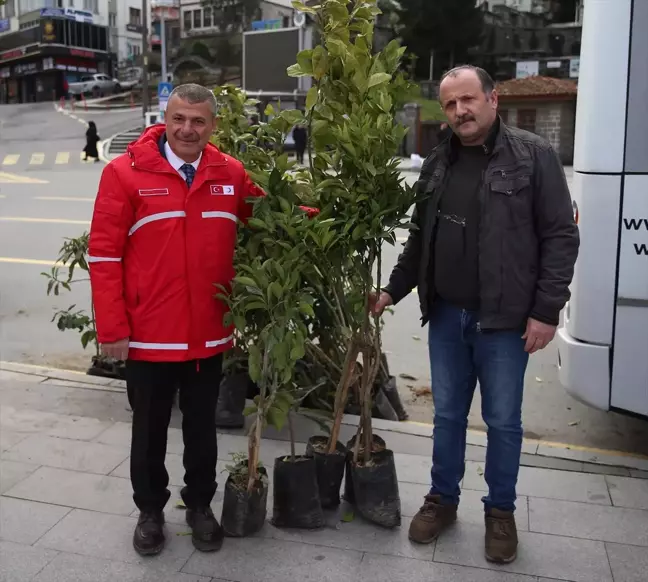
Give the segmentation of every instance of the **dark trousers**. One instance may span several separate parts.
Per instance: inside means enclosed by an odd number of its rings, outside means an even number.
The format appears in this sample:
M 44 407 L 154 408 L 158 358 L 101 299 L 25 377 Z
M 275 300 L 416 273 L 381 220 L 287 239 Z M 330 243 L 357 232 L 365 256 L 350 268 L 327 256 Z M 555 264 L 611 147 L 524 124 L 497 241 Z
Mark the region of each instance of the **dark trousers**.
M 165 467 L 165 459 L 167 447 L 167 434 L 175 393 L 179 389 L 179 403 L 183 418 L 182 423 L 184 450 L 185 486 L 181 493 L 184 504 L 189 508 L 209 506 L 216 490 L 217 439 L 216 434 L 215 415 L 222 372 L 222 354 L 205 360 L 182 362 L 156 362 L 126 361 L 126 372 L 128 397 L 133 413 L 131 452 L 131 481 L 134 493 L 133 498 L 136 505 L 141 511 L 161 511 L 169 500 L 169 477 Z

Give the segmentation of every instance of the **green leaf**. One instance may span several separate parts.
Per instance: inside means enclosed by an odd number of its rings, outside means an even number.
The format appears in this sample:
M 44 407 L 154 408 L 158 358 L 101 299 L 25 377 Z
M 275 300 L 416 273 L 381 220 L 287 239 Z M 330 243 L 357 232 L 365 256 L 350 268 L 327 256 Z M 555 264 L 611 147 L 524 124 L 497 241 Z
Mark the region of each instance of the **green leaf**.
M 234 279 L 236 282 L 247 287 L 259 288 L 257 282 L 250 277 L 237 275 Z
M 310 304 L 304 302 L 300 302 L 299 307 L 300 312 L 303 314 L 314 318 L 315 316 L 314 310 Z
M 369 79 L 368 88 L 370 88 L 389 82 L 392 78 L 390 74 L 386 73 L 374 73 Z
M 297 62 L 303 72 L 309 75 L 313 73 L 313 49 L 308 49 L 301 51 L 297 54 Z
M 275 406 L 271 406 L 267 412 L 267 420 L 270 425 L 274 427 L 277 431 L 281 431 L 284 427 L 287 420 L 287 413 L 281 409 Z
M 318 86 L 314 86 L 310 88 L 307 94 L 306 101 L 306 109 L 310 111 L 313 108 L 317 101 L 318 95 Z
M 317 13 L 315 9 L 307 6 L 303 3 L 297 0 L 293 0 L 292 5 L 295 9 L 301 12 L 312 14 L 316 14 Z
M 248 225 L 252 227 L 253 228 L 260 230 L 264 230 L 268 229 L 266 223 L 258 218 L 253 217 L 248 219 Z
M 355 515 L 353 509 L 348 509 L 343 513 L 342 518 L 341 517 L 342 522 L 349 523 L 354 521 L 355 517 Z
M 290 66 L 287 68 L 287 73 L 289 77 L 303 77 L 310 76 L 302 70 L 299 64 L 295 64 Z
M 265 108 L 264 113 L 266 116 L 271 116 L 275 114 L 275 112 L 274 108 L 272 104 L 268 104 Z
M 270 292 L 279 300 L 281 300 L 283 296 L 283 289 L 281 285 L 276 281 L 274 281 L 270 284 L 269 288 L 269 292 Z
M 261 353 L 257 345 L 250 345 L 248 348 L 249 355 L 248 356 L 248 364 L 250 379 L 254 382 L 258 384 L 261 380 L 262 372 L 262 358 Z
M 246 416 L 246 417 L 257 413 L 258 409 L 256 406 L 246 406 L 243 411 L 243 415 Z

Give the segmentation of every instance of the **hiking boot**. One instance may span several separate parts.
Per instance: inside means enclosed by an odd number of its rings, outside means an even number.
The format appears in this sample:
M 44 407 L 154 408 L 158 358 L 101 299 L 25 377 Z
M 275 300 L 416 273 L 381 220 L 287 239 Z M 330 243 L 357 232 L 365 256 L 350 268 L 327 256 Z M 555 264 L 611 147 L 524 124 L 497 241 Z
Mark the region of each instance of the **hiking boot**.
M 164 516 L 163 512 L 143 512 L 139 514 L 138 522 L 133 535 L 133 545 L 135 550 L 142 556 L 150 556 L 159 554 L 163 548 L 165 543 L 165 537 L 163 529 L 164 523 Z
M 428 544 L 434 541 L 443 530 L 456 521 L 457 515 L 457 505 L 442 505 L 440 495 L 427 495 L 423 505 L 412 521 L 409 530 L 409 539 L 414 542 L 422 544 Z
M 222 528 L 216 519 L 210 507 L 204 507 L 193 510 L 187 508 L 186 515 L 187 524 L 192 528 L 192 541 L 195 548 L 203 552 L 210 552 L 219 550 L 222 546 L 224 535 Z
M 485 556 L 487 560 L 491 562 L 504 564 L 512 562 L 516 559 L 517 555 L 518 538 L 515 520 L 513 512 L 504 511 L 493 508 L 486 513 L 485 518 L 486 531 L 485 536 Z

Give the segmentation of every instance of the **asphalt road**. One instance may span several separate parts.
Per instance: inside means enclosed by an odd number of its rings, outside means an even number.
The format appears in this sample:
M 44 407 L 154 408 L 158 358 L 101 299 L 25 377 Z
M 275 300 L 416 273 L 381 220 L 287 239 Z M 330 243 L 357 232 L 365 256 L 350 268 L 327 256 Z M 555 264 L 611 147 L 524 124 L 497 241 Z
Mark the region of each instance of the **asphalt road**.
M 50 270 L 64 238 L 78 236 L 88 228 L 97 187 L 103 163 L 81 163 L 79 152 L 84 146 L 84 120 L 94 119 L 103 138 L 139 123 L 139 112 L 82 113 L 77 110 L 75 119 L 55 112 L 51 104 L 37 106 L 0 106 L 0 359 L 79 369 L 87 367 L 92 352 L 82 350 L 76 332 L 59 332 L 50 321 L 55 310 L 75 304 L 80 308 L 89 307 L 89 287 L 83 281 L 58 298 L 46 296 L 46 280 L 40 272 Z M 558 382 L 555 346 L 550 347 L 531 358 L 526 379 L 524 415 L 525 434 L 529 437 L 581 446 L 648 454 L 648 422 L 588 408 L 576 402 L 566 394 Z M 398 377 L 399 387 L 413 421 L 432 422 L 432 410 L 426 329 L 420 327 L 418 297 L 413 292 L 386 319 L 384 342 L 392 373 Z M 402 233 L 397 247 L 385 246 L 383 272 L 388 275 L 395 262 L 406 233 Z M 470 415 L 470 427 L 484 429 L 480 415 L 480 401 L 477 393 Z M 409 172 L 404 178 L 412 183 L 417 177 Z

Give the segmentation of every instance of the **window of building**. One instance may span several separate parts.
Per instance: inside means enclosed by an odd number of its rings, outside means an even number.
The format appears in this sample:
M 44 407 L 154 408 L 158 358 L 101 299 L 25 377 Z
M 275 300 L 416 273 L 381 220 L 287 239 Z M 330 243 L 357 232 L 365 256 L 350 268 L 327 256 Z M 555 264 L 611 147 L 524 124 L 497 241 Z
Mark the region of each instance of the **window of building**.
M 114 13 L 109 13 L 109 27 L 115 28 L 116 26 L 116 14 Z
M 193 27 L 196 28 L 201 28 L 202 26 L 202 10 L 194 10 L 193 13 Z
M 185 11 L 183 14 L 184 23 L 184 28 L 186 31 L 191 30 L 192 26 L 192 15 L 191 11 Z
M 83 5 L 83 9 L 89 11 L 90 11 L 96 14 L 99 12 L 98 7 L 99 0 L 84 0 Z
M 203 10 L 203 25 L 206 29 L 212 26 L 212 9 L 213 8 L 209 7 Z
M 130 9 L 129 7 L 129 24 L 138 26 L 141 25 L 141 9 L 131 7 Z
M 534 133 L 536 132 L 536 119 L 537 111 L 534 109 L 522 109 L 518 111 L 517 122 L 517 127 L 524 130 Z
M 499 112 L 499 114 L 502 120 L 505 124 L 508 124 L 509 115 L 509 111 L 506 109 L 500 109 Z

